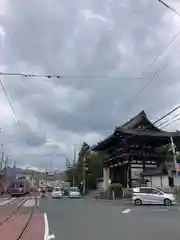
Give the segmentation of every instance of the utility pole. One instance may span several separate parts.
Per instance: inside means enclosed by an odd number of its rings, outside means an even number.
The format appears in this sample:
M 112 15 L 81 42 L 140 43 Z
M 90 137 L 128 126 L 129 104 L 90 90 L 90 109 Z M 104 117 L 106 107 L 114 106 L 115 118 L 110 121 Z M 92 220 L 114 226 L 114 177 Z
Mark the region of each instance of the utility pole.
M 171 147 L 173 155 L 173 160 L 175 168 L 176 174 L 176 179 L 178 176 L 178 171 L 179 173 L 178 168 L 179 170 L 177 163 L 176 156 L 176 152 L 175 145 L 173 141 L 173 139 L 174 138 L 170 137 L 171 143 Z M 176 182 L 178 182 L 177 180 Z
M 76 168 L 76 147 L 74 147 L 74 151 L 73 164 L 73 188 L 75 186 L 75 182 Z
M 45 186 L 47 189 L 47 181 L 48 171 L 48 167 L 47 160 L 45 160 Z
M 4 176 L 5 182 L 7 177 L 7 172 L 8 162 L 9 160 L 7 155 L 4 166 Z
M 85 195 L 86 191 L 86 168 L 85 164 L 86 158 L 87 157 L 83 156 L 83 195 Z
M 3 170 L 3 165 L 4 157 L 4 153 L 3 150 L 1 154 L 0 167 L 0 174 L 1 174 Z
M 88 186 L 86 186 L 87 184 L 86 173 L 88 169 L 87 164 L 87 155 L 90 150 L 89 146 L 88 144 L 84 142 L 82 146 L 81 152 L 82 162 L 82 169 L 83 173 L 82 171 L 83 182 L 82 180 L 83 184 L 83 193 L 85 196 L 86 192 L 86 188 Z

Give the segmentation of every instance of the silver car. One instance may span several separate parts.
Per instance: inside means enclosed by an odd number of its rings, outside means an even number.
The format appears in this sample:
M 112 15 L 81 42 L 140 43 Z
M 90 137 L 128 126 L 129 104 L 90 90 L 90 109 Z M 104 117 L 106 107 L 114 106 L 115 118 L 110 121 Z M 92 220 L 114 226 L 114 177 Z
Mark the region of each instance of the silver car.
M 63 193 L 61 189 L 61 187 L 54 187 L 54 188 L 52 192 L 52 197 L 53 199 L 62 198 L 63 197 Z
M 169 206 L 176 203 L 176 199 L 174 195 L 170 193 L 166 193 L 156 188 L 145 187 L 141 187 L 139 188 L 135 188 L 133 189 L 132 200 L 135 205 L 150 204 L 162 204 L 168 206 Z
M 80 198 L 81 196 L 80 192 L 78 187 L 70 187 L 69 190 L 69 197 L 72 198 Z

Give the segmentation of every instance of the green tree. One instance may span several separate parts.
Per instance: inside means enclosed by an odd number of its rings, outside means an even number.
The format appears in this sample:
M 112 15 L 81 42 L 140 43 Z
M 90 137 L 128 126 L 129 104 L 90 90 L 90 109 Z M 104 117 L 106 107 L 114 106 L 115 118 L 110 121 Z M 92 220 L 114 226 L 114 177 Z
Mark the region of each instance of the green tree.
M 77 160 L 70 168 L 66 170 L 66 175 L 67 181 L 71 183 L 71 186 L 73 183 L 73 179 L 75 185 L 79 185 L 79 184 L 83 179 L 84 164 L 83 162 L 86 157 L 90 154 L 90 146 L 85 142 L 83 142 L 80 150 L 78 154 Z
M 95 152 L 93 152 L 87 156 L 88 168 L 86 174 L 86 181 L 89 189 L 95 189 L 96 187 L 96 183 L 99 178 L 103 177 L 103 165 L 104 159 L 107 157 L 104 154 Z
M 86 187 L 89 189 L 95 189 L 96 187 L 96 183 L 97 179 L 103 177 L 103 164 L 104 160 L 108 157 L 104 153 L 92 152 L 90 146 L 85 142 L 83 142 L 82 146 L 78 154 L 78 158 L 77 159 L 76 164 L 66 171 L 67 181 L 71 182 L 72 184 L 74 177 L 74 181 L 75 185 L 79 185 L 81 181 L 85 178 L 86 182 Z
M 156 147 L 156 152 L 161 154 L 164 155 L 164 161 L 160 162 L 160 166 L 161 168 L 166 170 L 167 172 L 169 169 L 170 163 L 172 164 L 174 161 L 173 153 L 170 147 L 170 145 L 165 145 L 161 146 L 157 148 Z M 176 156 L 176 160 L 179 161 L 180 159 L 180 154 L 177 147 L 176 148 L 176 152 L 177 150 Z

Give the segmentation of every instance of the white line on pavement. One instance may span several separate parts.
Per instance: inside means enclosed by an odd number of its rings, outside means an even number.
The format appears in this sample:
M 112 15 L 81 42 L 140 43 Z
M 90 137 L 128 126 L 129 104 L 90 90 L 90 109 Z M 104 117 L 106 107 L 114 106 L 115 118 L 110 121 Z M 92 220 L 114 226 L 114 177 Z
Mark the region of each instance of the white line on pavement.
M 45 226 L 44 239 L 44 240 L 48 240 L 49 234 L 49 226 L 48 222 L 47 215 L 48 214 L 44 213 L 44 218 Z
M 168 210 L 166 209 L 154 209 L 151 211 L 158 212 L 166 212 Z
M 7 197 L 3 197 L 5 198 L 0 198 L 0 202 L 4 201 L 8 199 Z
M 53 234 L 48 236 L 48 240 L 55 239 L 55 235 Z
M 12 203 L 15 199 L 16 198 L 11 198 L 13 199 L 8 199 L 0 202 L 0 206 L 4 206 Z
M 44 240 L 48 240 L 55 239 L 55 235 L 53 234 L 49 235 L 49 225 L 47 215 L 48 214 L 44 213 L 44 219 L 45 225 Z
M 126 208 L 128 209 L 124 209 L 121 213 L 128 213 L 132 211 L 132 209 Z
M 35 206 L 35 199 L 28 199 L 30 200 L 24 199 L 26 200 L 24 204 L 23 203 L 23 207 L 31 207 Z

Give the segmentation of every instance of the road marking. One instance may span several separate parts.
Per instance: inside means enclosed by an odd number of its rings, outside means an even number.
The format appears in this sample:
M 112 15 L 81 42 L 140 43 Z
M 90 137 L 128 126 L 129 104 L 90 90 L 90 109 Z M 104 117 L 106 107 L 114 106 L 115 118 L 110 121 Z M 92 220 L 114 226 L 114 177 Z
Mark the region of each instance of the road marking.
M 11 198 L 13 199 L 8 199 L 0 202 L 0 206 L 4 206 L 12 203 L 15 199 L 16 198 Z
M 126 208 L 128 209 L 124 209 L 121 213 L 128 213 L 132 211 L 132 209 Z
M 45 225 L 44 240 L 48 240 L 55 239 L 55 235 L 54 234 L 50 235 L 49 234 L 49 225 L 47 215 L 48 214 L 44 213 L 44 219 Z
M 49 234 L 49 226 L 48 222 L 47 215 L 48 214 L 44 213 L 44 218 L 45 226 L 44 239 L 44 240 L 48 240 Z
M 38 208 L 40 205 L 40 201 L 41 200 L 37 199 L 37 204 Z
M 33 199 L 28 199 L 30 200 L 26 200 L 26 201 L 23 205 L 23 207 L 31 207 L 35 206 L 35 200 Z
M 154 212 L 166 212 L 168 210 L 166 209 L 153 209 Z
M 55 235 L 53 234 L 48 236 L 48 240 L 55 239 Z
M 0 202 L 4 201 L 8 199 L 6 196 L 6 198 L 4 197 L 5 198 L 0 198 Z

